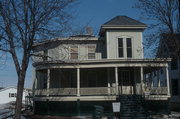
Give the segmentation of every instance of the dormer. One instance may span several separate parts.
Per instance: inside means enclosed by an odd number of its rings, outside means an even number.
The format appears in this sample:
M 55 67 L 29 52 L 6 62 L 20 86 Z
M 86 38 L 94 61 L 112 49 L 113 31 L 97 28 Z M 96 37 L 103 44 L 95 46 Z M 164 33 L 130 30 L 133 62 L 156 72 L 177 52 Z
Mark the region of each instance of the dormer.
M 118 16 L 103 24 L 101 27 L 99 35 L 105 40 L 106 44 L 106 54 L 107 59 L 126 59 L 128 58 L 139 59 L 143 58 L 143 47 L 142 43 L 143 39 L 142 33 L 147 26 L 147 25 L 138 21 L 133 19 L 126 16 Z

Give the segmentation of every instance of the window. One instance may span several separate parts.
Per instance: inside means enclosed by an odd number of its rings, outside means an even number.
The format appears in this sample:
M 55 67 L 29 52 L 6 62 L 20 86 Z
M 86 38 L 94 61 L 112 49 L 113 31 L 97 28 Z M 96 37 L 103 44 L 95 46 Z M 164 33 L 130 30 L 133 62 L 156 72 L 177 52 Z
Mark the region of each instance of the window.
M 18 95 L 15 93 L 9 93 L 9 97 L 16 97 Z
M 132 45 L 131 38 L 127 38 L 126 40 L 127 52 L 127 57 L 130 57 L 131 59 L 132 55 Z
M 178 65 L 177 60 L 178 59 L 172 58 L 171 65 L 171 70 L 176 70 Z
M 71 46 L 70 49 L 70 59 L 78 59 L 78 46 Z
M 118 48 L 119 54 L 118 52 L 119 57 L 123 57 L 124 56 L 123 53 L 123 38 L 119 38 L 118 41 Z
M 88 46 L 88 59 L 95 59 L 95 46 Z

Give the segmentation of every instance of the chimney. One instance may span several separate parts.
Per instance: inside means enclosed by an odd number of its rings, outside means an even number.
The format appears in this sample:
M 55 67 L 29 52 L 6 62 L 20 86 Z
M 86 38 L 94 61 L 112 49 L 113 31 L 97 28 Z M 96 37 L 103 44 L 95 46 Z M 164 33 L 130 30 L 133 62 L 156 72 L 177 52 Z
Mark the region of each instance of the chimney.
M 92 36 L 93 32 L 92 27 L 86 27 L 86 34 Z

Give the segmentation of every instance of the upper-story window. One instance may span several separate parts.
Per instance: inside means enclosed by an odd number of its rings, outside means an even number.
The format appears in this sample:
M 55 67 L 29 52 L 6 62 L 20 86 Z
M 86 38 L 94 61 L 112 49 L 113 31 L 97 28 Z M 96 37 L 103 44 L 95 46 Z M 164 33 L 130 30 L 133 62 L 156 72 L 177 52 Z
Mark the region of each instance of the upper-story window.
M 132 39 L 130 38 L 118 38 L 118 57 L 122 58 L 123 57 L 132 58 Z
M 70 49 L 70 59 L 78 59 L 78 46 L 71 46 Z
M 123 49 L 123 38 L 119 38 L 118 41 L 118 48 L 119 54 L 118 52 L 119 57 L 123 57 L 124 56 Z
M 130 58 L 132 57 L 132 43 L 131 38 L 126 38 L 126 42 L 127 52 L 127 57 Z
M 95 59 L 95 46 L 88 46 L 88 59 Z

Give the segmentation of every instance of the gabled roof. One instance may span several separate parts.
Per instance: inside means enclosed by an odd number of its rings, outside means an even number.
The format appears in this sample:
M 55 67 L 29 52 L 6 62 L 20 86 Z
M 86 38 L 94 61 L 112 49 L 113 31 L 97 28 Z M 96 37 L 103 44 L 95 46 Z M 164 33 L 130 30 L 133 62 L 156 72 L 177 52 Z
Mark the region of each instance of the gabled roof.
M 143 23 L 138 21 L 126 16 L 117 16 L 115 17 L 102 25 L 103 26 L 141 26 L 146 27 L 147 25 Z

